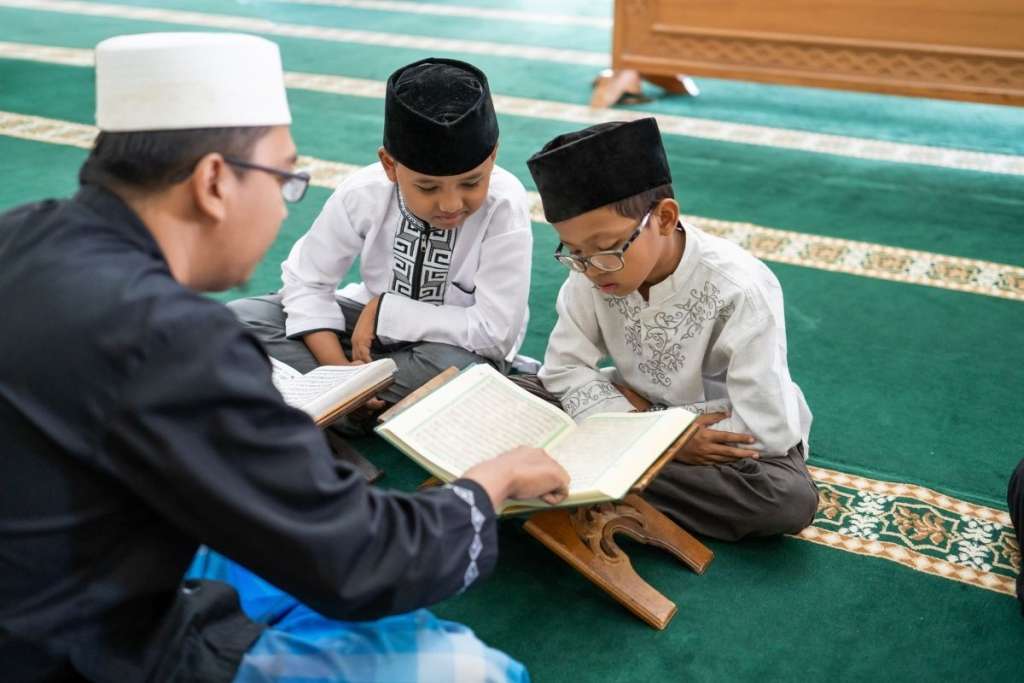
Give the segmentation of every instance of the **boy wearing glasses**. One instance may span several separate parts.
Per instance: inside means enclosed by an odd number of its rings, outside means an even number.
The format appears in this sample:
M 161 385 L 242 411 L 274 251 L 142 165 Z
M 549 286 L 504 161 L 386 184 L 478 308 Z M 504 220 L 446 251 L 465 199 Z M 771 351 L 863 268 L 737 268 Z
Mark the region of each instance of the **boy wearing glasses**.
M 380 161 L 355 173 L 338 187 L 307 234 L 296 242 L 282 268 L 283 286 L 278 294 L 233 302 L 232 309 L 260 338 L 271 355 L 305 373 L 322 364 L 340 365 L 369 361 L 376 357 L 389 356 L 399 365 L 395 381 L 380 397 L 389 402 L 398 400 L 447 367 L 487 362 L 507 372 L 525 336 L 532 247 L 532 236 L 526 192 L 515 176 L 496 166 L 498 127 L 485 75 L 470 64 L 448 59 L 427 59 L 398 69 L 387 82 L 383 144 L 378 153 Z M 336 290 L 358 256 L 360 281 Z
M 558 319 L 538 378 L 575 419 L 597 412 L 647 410 L 679 405 L 699 414 L 700 431 L 645 492 L 650 501 L 683 526 L 703 535 L 729 540 L 799 531 L 811 523 L 817 507 L 817 492 L 804 463 L 812 414 L 788 371 L 782 293 L 777 279 L 764 264 L 740 247 L 680 221 L 679 206 L 673 198 L 670 172 L 655 119 L 649 118 L 627 123 L 607 123 L 557 137 L 527 161 L 549 219 L 562 240 L 554 256 L 571 271 L 557 298 Z M 609 356 L 615 367 L 603 369 L 598 365 Z

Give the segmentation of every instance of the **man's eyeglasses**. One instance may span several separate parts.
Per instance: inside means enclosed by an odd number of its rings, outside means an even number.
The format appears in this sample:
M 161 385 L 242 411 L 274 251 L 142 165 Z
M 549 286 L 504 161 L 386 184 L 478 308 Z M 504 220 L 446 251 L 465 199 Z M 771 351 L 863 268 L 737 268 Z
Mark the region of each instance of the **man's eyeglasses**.
M 249 162 L 227 157 L 223 157 L 227 163 L 236 167 L 266 172 L 282 178 L 281 189 L 282 196 L 285 201 L 292 203 L 300 201 L 304 196 L 308 188 L 311 177 L 309 173 L 303 172 L 292 172 Z
M 553 256 L 563 265 L 577 272 L 584 272 L 591 266 L 598 270 L 605 272 L 615 272 L 621 270 L 624 266 L 623 256 L 630 246 L 639 236 L 649 221 L 652 211 L 648 211 L 641 220 L 639 224 L 625 242 L 618 249 L 602 251 L 586 256 L 561 253 L 564 245 L 560 242 Z

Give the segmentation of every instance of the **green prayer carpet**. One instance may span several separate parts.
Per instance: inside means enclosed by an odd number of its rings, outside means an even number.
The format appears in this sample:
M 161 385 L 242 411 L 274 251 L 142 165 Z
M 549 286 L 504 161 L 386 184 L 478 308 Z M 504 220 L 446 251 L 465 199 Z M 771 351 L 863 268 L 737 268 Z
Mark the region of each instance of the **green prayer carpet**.
M 537 681 L 746 681 L 808 678 L 1024 681 L 1024 620 L 1005 588 L 1021 562 L 1004 521 L 1006 479 L 1021 457 L 1024 326 L 1024 297 L 999 297 L 874 278 L 769 261 L 785 291 L 790 368 L 814 412 L 810 465 L 863 478 L 823 484 L 823 504 L 814 528 L 837 535 L 827 544 L 791 537 L 733 544 L 709 542 L 717 556 L 704 576 L 695 576 L 668 556 L 640 545 L 625 543 L 641 575 L 680 607 L 666 631 L 651 630 L 528 536 L 517 519 L 502 522 L 500 567 L 489 581 L 434 608 L 439 615 L 469 624 L 484 640 L 523 661 Z M 841 151 L 821 153 L 666 134 L 677 196 L 686 214 L 1001 264 L 1024 276 L 1024 175 L 854 158 Z M 144 0 L 119 4 L 172 12 L 142 20 L 115 11 L 97 15 L 0 6 L 0 42 L 86 49 L 120 32 L 212 29 L 194 18 L 215 15 L 307 26 L 607 54 L 612 37 L 609 24 L 543 22 L 546 14 L 609 19 L 610 0 L 434 1 L 419 4 L 436 13 L 402 12 L 399 4 L 353 7 L 290 2 L 207 0 Z M 997 154 L 1024 155 L 1024 109 L 701 79 L 702 97 L 667 97 L 650 87 L 651 101 L 629 110 Z M 496 94 L 576 105 L 587 103 L 590 83 L 601 66 L 534 58 L 268 35 L 281 45 L 286 70 L 383 81 L 396 66 L 435 53 L 469 60 L 485 70 Z M 358 166 L 374 161 L 382 126 L 382 99 L 293 89 L 289 95 L 300 154 Z M 3 52 L 0 56 L 0 111 L 86 125 L 93 120 L 93 76 L 89 67 L 40 62 Z M 0 210 L 27 201 L 72 193 L 85 150 L 52 140 L 25 140 L 0 127 L 4 180 L 0 187 Z M 536 223 L 530 323 L 524 353 L 542 358 L 563 273 L 550 255 L 557 241 L 549 225 Z M 534 190 L 524 160 L 550 137 L 581 125 L 551 118 L 501 114 L 500 164 Z M 289 214 L 280 235 L 245 289 L 215 295 L 223 300 L 277 289 L 280 262 L 317 215 L 330 190 L 315 186 Z M 424 471 L 376 438 L 355 444 L 386 470 L 385 486 L 411 490 L 425 477 Z M 536 20 L 443 15 L 445 8 L 531 12 Z M 872 489 L 876 480 L 906 485 L 898 489 Z

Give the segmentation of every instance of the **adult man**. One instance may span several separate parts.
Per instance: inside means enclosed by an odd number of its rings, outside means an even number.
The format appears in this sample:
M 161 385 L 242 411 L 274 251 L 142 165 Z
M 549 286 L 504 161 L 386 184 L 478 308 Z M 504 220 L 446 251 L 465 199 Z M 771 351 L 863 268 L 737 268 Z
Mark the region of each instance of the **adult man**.
M 243 283 L 274 238 L 286 213 L 283 200 L 300 200 L 309 178 L 292 170 L 296 157 L 277 47 L 257 37 L 212 34 L 151 34 L 114 38 L 97 45 L 97 122 L 101 132 L 81 172 L 82 188 L 73 199 L 21 206 L 0 217 L 0 291 L 8 303 L 6 331 L 0 344 L 0 430 L 6 438 L 0 472 L 0 657 L 7 680 L 207 681 L 249 680 L 314 670 L 340 679 L 324 639 L 302 643 L 303 656 L 289 655 L 279 629 L 246 618 L 230 585 L 180 579 L 200 542 L 235 560 L 332 619 L 374 619 L 429 604 L 466 588 L 492 568 L 496 558 L 495 505 L 508 497 L 563 496 L 567 475 L 540 450 L 518 449 L 472 469 L 452 487 L 418 495 L 388 494 L 369 488 L 357 472 L 333 462 L 322 436 L 304 414 L 283 405 L 259 345 L 226 308 L 197 294 Z M 377 652 L 364 654 L 361 678 L 415 679 L 415 657 L 398 662 Z M 474 654 L 489 678 L 526 676 L 514 662 L 481 646 Z M 307 610 L 305 617 L 344 649 L 344 626 Z M 446 648 L 444 624 L 420 624 L 415 627 L 431 631 L 438 650 Z M 438 680 L 455 674 L 454 663 L 435 659 Z

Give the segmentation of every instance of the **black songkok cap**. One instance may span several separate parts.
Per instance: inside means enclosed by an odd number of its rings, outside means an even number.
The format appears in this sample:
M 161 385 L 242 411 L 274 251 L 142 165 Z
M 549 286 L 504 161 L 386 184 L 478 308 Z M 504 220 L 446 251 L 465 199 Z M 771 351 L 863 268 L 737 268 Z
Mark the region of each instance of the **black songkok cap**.
M 560 222 L 671 182 L 671 174 L 655 118 L 644 118 L 630 122 L 609 122 L 561 135 L 553 139 L 527 161 L 528 166 L 542 200 L 545 217 L 551 223 Z
M 486 77 L 480 70 L 465 62 L 436 58 L 429 58 L 398 69 L 387 81 L 383 146 L 398 162 L 419 173 L 436 176 L 450 176 L 467 172 L 483 163 L 495 148 L 498 138 L 498 126 Z

